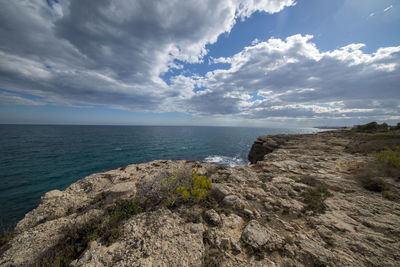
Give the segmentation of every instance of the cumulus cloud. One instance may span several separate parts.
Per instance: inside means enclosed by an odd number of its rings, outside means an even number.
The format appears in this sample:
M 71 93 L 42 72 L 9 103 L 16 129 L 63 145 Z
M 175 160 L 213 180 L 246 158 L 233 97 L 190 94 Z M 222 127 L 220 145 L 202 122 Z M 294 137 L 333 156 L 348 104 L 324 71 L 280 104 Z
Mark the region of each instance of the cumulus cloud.
M 129 0 L 74 0 L 56 1 L 28 0 L 12 1 L 0 0 L 0 36 L 5 37 L 0 39 L 0 87 L 9 91 L 0 95 L 0 104 L 38 104 L 47 103 L 69 105 L 102 105 L 114 108 L 135 111 L 151 112 L 177 111 L 200 115 L 225 116 L 236 116 L 246 119 L 291 119 L 351 117 L 394 117 L 400 113 L 399 73 L 400 47 L 381 48 L 370 54 L 363 52 L 363 44 L 353 44 L 331 51 L 321 52 L 313 42 L 311 35 L 295 35 L 284 39 L 272 38 L 264 42 L 255 39 L 252 44 L 232 57 L 209 58 L 209 64 L 222 63 L 228 64 L 229 69 L 217 69 L 207 73 L 204 77 L 172 74 L 167 82 L 161 78 L 165 74 L 189 64 L 201 63 L 207 53 L 206 45 L 215 43 L 221 34 L 229 33 L 238 20 L 245 20 L 257 11 L 274 13 L 295 4 L 295 0 L 229 0 L 223 1 L 171 0 L 167 1 Z M 42 101 L 28 99 L 11 91 L 38 96 Z
M 274 13 L 295 3 L 291 0 L 232 0 L 222 1 L 206 0 L 202 1 L 190 0 L 149 1 L 145 0 L 116 0 L 82 1 L 30 0 L 12 1 L 0 0 L 2 4 L 0 12 L 0 35 L 5 37 L 0 39 L 0 88 L 33 94 L 57 103 L 97 104 L 137 111 L 163 111 L 163 102 L 188 96 L 187 90 L 179 88 L 179 78 L 173 79 L 174 84 L 170 87 L 160 76 L 170 70 L 183 68 L 176 60 L 187 63 L 197 63 L 202 61 L 207 52 L 205 45 L 215 43 L 220 34 L 229 32 L 238 19 L 245 19 L 254 12 L 259 11 Z
M 378 49 L 375 53 L 369 54 L 362 51 L 364 44 L 353 44 L 331 51 L 321 52 L 312 41 L 312 36 L 293 35 L 284 40 L 273 38 L 245 48 L 239 53 L 231 57 L 215 59 L 216 62 L 225 62 L 230 63 L 230 69 L 218 69 L 206 74 L 204 78 L 197 81 L 204 87 L 208 89 L 208 93 L 198 93 L 189 100 L 188 109 L 206 115 L 229 113 L 256 119 L 284 117 L 311 118 L 356 117 L 372 118 L 393 117 L 400 113 L 400 91 L 398 87 L 400 83 L 400 47 L 388 47 Z

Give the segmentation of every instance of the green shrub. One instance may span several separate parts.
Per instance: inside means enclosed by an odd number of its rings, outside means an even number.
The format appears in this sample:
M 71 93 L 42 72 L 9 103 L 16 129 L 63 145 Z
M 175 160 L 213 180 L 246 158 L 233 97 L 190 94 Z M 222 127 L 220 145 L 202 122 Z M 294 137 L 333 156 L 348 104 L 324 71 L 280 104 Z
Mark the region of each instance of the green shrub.
M 400 146 L 393 146 L 393 149 L 387 147 L 383 150 L 375 154 L 376 158 L 378 162 L 383 164 L 389 166 L 389 167 L 400 168 Z
M 284 239 L 285 244 L 293 245 L 294 243 L 293 237 L 289 236 L 290 235 L 286 235 L 285 234 Z
M 299 182 L 300 182 L 307 185 L 312 186 L 317 186 L 315 185 L 319 184 L 316 178 L 313 177 L 308 175 L 305 175 L 301 177 Z
M 360 132 L 366 132 L 370 133 L 377 132 L 386 132 L 390 130 L 390 127 L 385 123 L 379 124 L 376 122 L 371 122 L 363 125 L 359 125 L 355 127 L 355 131 Z
M 86 249 L 89 242 L 93 240 L 93 238 L 97 239 L 97 233 L 102 222 L 98 219 L 94 219 L 82 228 L 74 228 L 66 229 L 66 235 L 64 239 L 58 244 L 54 247 L 49 250 L 44 252 L 36 263 L 30 266 L 67 266 L 75 259 L 79 258 Z
M 79 228 L 75 227 L 66 229 L 66 236 L 61 242 L 51 249 L 44 252 L 34 266 L 67 266 L 75 259 L 79 258 L 86 249 L 90 242 L 96 240 L 109 246 L 117 240 L 122 233 L 121 226 L 123 221 L 133 216 L 142 212 L 141 203 L 137 200 L 121 200 L 107 210 L 106 214 L 101 218 L 96 218 L 87 223 L 85 226 Z
M 368 190 L 371 191 L 377 192 L 381 192 L 388 188 L 388 186 L 385 181 L 381 178 L 371 176 L 367 175 L 368 176 L 360 176 L 359 179 L 360 182 L 363 187 Z
M 129 219 L 129 218 L 142 212 L 142 204 L 137 200 L 120 200 L 112 207 L 108 209 L 108 215 L 105 219 L 101 226 L 100 235 L 107 245 L 114 243 L 119 237 L 122 233 L 120 227 L 122 221 Z
M 152 186 L 152 191 L 149 197 L 151 203 L 156 205 L 160 202 L 167 206 L 174 206 L 181 203 L 197 203 L 203 200 L 207 200 L 211 191 L 211 178 L 200 175 L 196 169 L 192 169 L 191 171 L 186 171 L 186 170 L 175 172 L 164 177 L 157 178 Z
M 306 205 L 305 210 L 311 210 L 318 213 L 322 213 L 326 210 L 326 206 L 324 202 L 328 197 L 332 196 L 332 195 L 325 186 L 319 186 L 315 188 L 310 188 L 305 192 L 303 193 L 304 201 Z
M 110 217 L 114 220 L 119 222 L 123 220 L 127 219 L 133 216 L 142 212 L 143 211 L 141 205 L 141 203 L 137 200 L 119 200 L 121 201 L 117 201 L 116 205 L 112 208 L 110 208 Z
M 205 255 L 202 260 L 202 267 L 220 267 L 224 260 L 224 254 L 217 248 L 209 248 L 207 253 Z
M 394 193 L 391 191 L 383 191 L 382 194 L 383 197 L 389 200 L 394 201 L 398 199 L 398 198 L 395 193 Z
M 0 236 L 0 250 L 1 252 L 1 248 L 7 244 L 15 235 L 14 232 L 10 231 L 3 231 L 3 232 Z

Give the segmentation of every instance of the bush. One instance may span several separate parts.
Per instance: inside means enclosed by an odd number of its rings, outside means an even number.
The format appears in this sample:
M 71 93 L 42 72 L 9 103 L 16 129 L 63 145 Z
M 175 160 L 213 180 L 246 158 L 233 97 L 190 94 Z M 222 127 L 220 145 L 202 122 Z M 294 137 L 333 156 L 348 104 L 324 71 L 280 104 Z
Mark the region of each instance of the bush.
M 200 175 L 196 169 L 192 169 L 191 171 L 183 170 L 166 175 L 166 177 L 159 177 L 154 181 L 149 198 L 151 203 L 155 205 L 161 202 L 163 204 L 167 206 L 175 206 L 181 203 L 189 203 L 187 202 L 197 203 L 203 200 L 207 200 L 211 191 L 211 178 Z
M 114 206 L 108 209 L 104 217 L 100 218 L 96 218 L 87 223 L 85 226 L 78 228 L 73 227 L 65 230 L 66 234 L 65 238 L 58 244 L 50 250 L 44 252 L 34 266 L 67 266 L 75 259 L 79 258 L 84 252 L 91 241 L 98 240 L 108 246 L 115 242 L 122 233 L 121 226 L 123 221 L 133 216 L 142 212 L 141 203 L 137 200 L 122 200 L 117 202 Z
M 137 200 L 120 200 L 113 207 L 108 210 L 109 215 L 104 221 L 103 225 L 102 223 L 100 234 L 107 245 L 109 245 L 115 242 L 121 234 L 120 226 L 122 221 L 129 219 L 129 218 L 142 212 L 142 204 Z
M 1 248 L 7 244 L 15 235 L 14 232 L 10 231 L 3 231 L 1 235 L 0 236 L 0 255 L 1 253 Z
M 317 179 L 313 177 L 308 175 L 305 175 L 301 177 L 299 182 L 300 182 L 307 185 L 311 186 L 315 186 L 320 184 Z
M 391 191 L 383 191 L 382 194 L 383 197 L 389 200 L 394 201 L 398 199 L 397 195 Z
M 388 147 L 381 151 L 375 154 L 376 157 L 378 162 L 385 165 L 389 167 L 400 168 L 400 146 L 394 146 L 393 149 L 389 148 Z
M 381 178 L 378 178 L 370 176 L 362 176 L 364 177 L 359 177 L 359 181 L 360 181 L 362 186 L 369 191 L 380 192 L 384 191 L 388 186 L 385 181 Z
M 306 206 L 305 209 L 307 210 L 311 210 L 318 213 L 322 213 L 325 211 L 326 207 L 325 203 L 323 202 L 329 197 L 333 195 L 328 191 L 327 187 L 319 186 L 315 188 L 309 188 L 303 195 Z
M 379 152 L 383 150 L 388 147 L 400 146 L 400 131 L 391 131 L 391 132 L 368 134 L 362 133 L 353 133 L 351 140 L 351 142 L 347 145 L 346 150 L 351 153 L 361 153 L 366 154 Z
M 385 123 L 379 124 L 376 122 L 372 122 L 362 125 L 358 125 L 355 129 L 355 131 L 360 132 L 367 132 L 371 133 L 376 132 L 386 132 L 390 130 L 390 127 Z
M 208 253 L 206 253 L 202 260 L 202 267 L 216 267 L 221 266 L 222 262 L 223 264 L 224 254 L 217 248 L 209 248 L 208 251 Z

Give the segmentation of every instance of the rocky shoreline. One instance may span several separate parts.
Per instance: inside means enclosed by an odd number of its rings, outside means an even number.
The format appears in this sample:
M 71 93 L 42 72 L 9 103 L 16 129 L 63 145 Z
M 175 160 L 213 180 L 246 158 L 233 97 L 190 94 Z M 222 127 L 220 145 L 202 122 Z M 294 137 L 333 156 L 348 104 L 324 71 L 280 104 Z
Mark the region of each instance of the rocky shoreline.
M 354 177 L 354 171 L 373 160 L 369 154 L 351 153 L 347 149 L 358 138 L 339 131 L 313 134 L 263 136 L 256 140 L 249 154 L 250 165 L 228 169 L 212 164 L 188 161 L 156 161 L 123 167 L 115 170 L 91 175 L 73 184 L 64 191 L 50 191 L 42 197 L 41 204 L 16 225 L 14 236 L 0 249 L 0 266 L 54 265 L 89 266 L 398 266 L 400 259 L 400 202 L 382 197 L 382 193 L 369 191 L 362 187 Z M 160 204 L 151 206 L 147 196 L 155 180 L 178 170 L 193 170 L 213 180 L 208 202 L 185 203 L 172 207 Z M 123 209 L 124 218 L 115 207 L 133 200 L 139 200 L 148 204 L 135 211 Z M 112 221 L 116 213 L 120 219 L 115 229 L 93 228 L 93 222 Z M 384 181 L 398 190 L 399 182 L 387 176 Z M 72 245 L 74 253 L 60 252 L 68 242 Z

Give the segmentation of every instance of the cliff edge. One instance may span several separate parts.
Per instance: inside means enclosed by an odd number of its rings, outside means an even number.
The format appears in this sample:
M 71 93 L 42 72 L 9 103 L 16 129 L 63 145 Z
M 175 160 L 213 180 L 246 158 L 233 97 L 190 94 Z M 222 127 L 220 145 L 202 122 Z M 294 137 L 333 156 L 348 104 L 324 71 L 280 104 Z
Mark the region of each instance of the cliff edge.
M 249 154 L 250 165 L 228 169 L 212 164 L 187 161 L 156 161 L 123 167 L 115 170 L 91 175 L 73 184 L 64 191 L 50 191 L 43 196 L 39 206 L 27 214 L 18 224 L 12 237 L 0 250 L 0 266 L 50 265 L 91 266 L 398 266 L 400 259 L 400 223 L 399 180 L 385 174 L 380 178 L 385 187 L 380 190 L 367 190 L 356 176 L 376 160 L 369 154 L 359 152 L 363 144 L 359 136 L 340 132 L 324 132 L 316 134 L 263 136 L 256 140 Z M 159 197 L 164 193 L 159 181 L 173 183 L 178 174 L 189 170 L 200 183 L 208 181 L 200 177 L 212 178 L 212 185 L 206 199 L 199 192 L 199 201 L 188 201 L 183 190 L 179 191 L 185 201 L 178 202 L 175 196 L 165 199 L 153 197 L 155 191 Z

